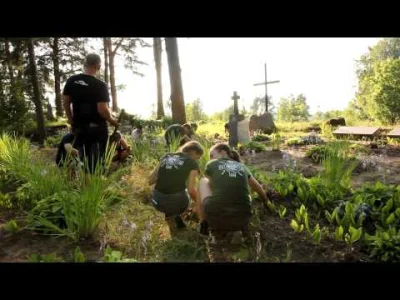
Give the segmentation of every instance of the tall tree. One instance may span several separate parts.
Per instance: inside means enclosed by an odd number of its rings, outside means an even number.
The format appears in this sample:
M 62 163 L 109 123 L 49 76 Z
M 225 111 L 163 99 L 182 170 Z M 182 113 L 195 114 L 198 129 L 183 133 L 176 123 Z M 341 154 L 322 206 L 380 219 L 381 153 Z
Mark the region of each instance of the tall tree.
M 103 38 L 103 42 L 104 56 L 104 80 L 108 87 L 109 81 L 109 77 L 108 73 L 109 69 L 109 64 L 108 43 L 108 38 Z
M 163 103 L 162 94 L 163 96 L 162 89 L 162 62 L 161 64 L 162 56 L 162 45 L 161 38 L 154 38 L 153 41 L 153 47 L 155 66 L 156 70 L 157 82 L 157 119 L 161 119 L 165 116 Z
M 108 57 L 110 76 L 110 81 L 112 101 L 112 111 L 118 111 L 117 90 L 115 75 L 115 59 L 119 52 L 124 55 L 124 63 L 125 68 L 131 69 L 133 73 L 137 75 L 143 76 L 144 75 L 137 70 L 137 65 L 146 64 L 138 59 L 136 51 L 137 46 L 145 47 L 149 47 L 150 45 L 141 39 L 137 38 L 118 38 L 114 39 L 110 38 L 107 38 L 107 47 Z
M 36 60 L 33 39 L 27 39 L 28 53 L 29 57 L 29 61 L 33 91 L 33 100 L 35 107 L 36 112 L 37 128 L 39 140 L 39 144 L 43 144 L 46 136 L 43 109 L 41 98 L 40 88 L 38 75 L 37 70 Z
M 374 90 L 376 79 L 376 72 L 383 70 L 378 65 L 382 62 L 384 62 L 390 59 L 400 59 L 400 38 L 386 38 L 381 40 L 374 46 L 369 48 L 368 53 L 362 55 L 356 66 L 356 72 L 359 81 L 358 88 L 355 99 L 351 105 L 353 107 L 357 108 L 358 115 L 362 118 L 371 120 L 378 119 L 382 121 L 385 119 L 389 121 L 381 115 L 378 118 L 380 106 L 380 103 L 376 102 L 379 99 L 374 96 L 376 94 Z
M 53 62 L 54 84 L 55 100 L 56 111 L 56 115 L 61 118 L 63 115 L 63 108 L 61 98 L 61 80 L 60 67 L 59 69 L 60 64 L 59 60 L 60 56 L 59 47 L 59 39 L 60 38 L 57 37 L 53 38 L 52 48 L 53 50 L 52 60 Z M 48 104 L 48 108 L 52 108 L 49 102 Z
M 252 105 L 250 107 L 250 113 L 256 115 L 261 114 L 265 112 L 265 97 L 256 97 L 253 101 Z M 272 101 L 271 102 L 272 97 L 270 95 L 268 98 L 268 112 L 274 115 L 275 115 L 275 107 Z
M 278 108 L 278 112 L 277 113 L 279 121 L 288 121 L 292 122 L 301 121 L 308 121 L 310 116 L 309 111 L 309 106 L 307 105 L 306 98 L 302 93 L 295 98 L 292 94 L 287 98 L 281 98 Z
M 186 117 L 184 100 L 183 91 L 182 85 L 181 72 L 178 49 L 177 38 L 165 38 L 165 42 L 168 61 L 169 72 L 171 91 L 171 104 L 172 116 L 173 122 L 182 124 L 186 122 Z
M 375 64 L 374 70 L 373 87 L 372 100 L 375 107 L 373 114 L 377 119 L 384 123 L 394 124 L 400 120 L 400 59 L 395 59 L 391 58 Z

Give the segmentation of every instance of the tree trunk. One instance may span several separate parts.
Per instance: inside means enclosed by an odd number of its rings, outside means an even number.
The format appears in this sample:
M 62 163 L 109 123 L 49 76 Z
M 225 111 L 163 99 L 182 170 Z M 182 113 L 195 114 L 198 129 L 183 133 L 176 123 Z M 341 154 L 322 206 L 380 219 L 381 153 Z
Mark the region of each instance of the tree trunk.
M 157 78 L 157 119 L 161 119 L 165 116 L 163 104 L 162 93 L 162 66 L 161 62 L 162 58 L 162 49 L 161 38 L 154 38 L 153 41 L 154 58 Z
M 109 84 L 109 75 L 108 77 L 109 62 L 108 39 L 110 38 L 103 38 L 104 54 L 104 79 L 107 85 Z
M 28 39 L 27 41 L 30 67 L 32 84 L 33 86 L 33 99 L 35 106 L 36 115 L 37 123 L 37 129 L 38 133 L 39 143 L 43 145 L 46 136 L 44 119 L 43 110 L 40 93 L 39 83 L 37 71 L 36 60 L 34 50 L 34 45 L 32 39 Z
M 179 60 L 178 47 L 176 38 L 165 38 L 166 52 L 167 52 L 168 62 L 170 80 L 171 92 L 171 102 L 172 118 L 175 123 L 181 124 L 186 123 L 186 117 L 184 100 L 181 76 L 181 72 Z
M 53 40 L 53 51 L 52 56 L 53 62 L 54 80 L 55 102 L 56 110 L 56 114 L 59 118 L 63 116 L 63 108 L 61 98 L 61 89 L 60 85 L 61 77 L 59 66 L 59 38 L 55 37 Z
M 117 98 L 116 88 L 115 81 L 115 73 L 114 62 L 115 52 L 112 51 L 112 48 L 111 37 L 108 41 L 109 64 L 110 72 L 110 83 L 111 87 L 112 105 L 112 109 L 115 113 L 116 112 L 118 111 Z
M 5 44 L 6 62 L 10 79 L 11 86 L 13 87 L 14 85 L 14 76 L 12 64 L 12 60 L 10 51 L 10 47 L 9 40 L 7 39 L 5 39 Z

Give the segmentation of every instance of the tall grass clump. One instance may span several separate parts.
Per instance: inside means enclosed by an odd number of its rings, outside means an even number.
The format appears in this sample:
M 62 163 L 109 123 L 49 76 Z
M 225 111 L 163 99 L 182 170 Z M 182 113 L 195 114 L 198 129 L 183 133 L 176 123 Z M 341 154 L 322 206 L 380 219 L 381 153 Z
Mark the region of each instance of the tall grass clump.
M 106 152 L 105 159 L 98 160 L 94 169 L 93 173 L 88 173 L 89 163 L 86 159 L 79 171 L 79 176 L 69 184 L 69 188 L 64 188 L 57 191 L 51 196 L 43 199 L 38 204 L 29 214 L 29 228 L 35 230 L 39 229 L 48 234 L 65 235 L 75 240 L 90 238 L 96 231 L 104 212 L 104 208 L 120 196 L 120 191 L 114 184 L 113 178 L 108 178 L 104 176 L 104 169 L 109 168 L 115 150 L 115 146 L 108 144 Z
M 15 137 L 11 136 L 7 134 L 3 133 L 0 137 L 0 171 L 2 176 L 12 177 L 17 180 L 27 179 L 29 175 L 29 167 L 32 161 L 32 157 L 30 151 L 30 145 L 28 140 Z
M 328 124 L 323 124 L 321 127 L 321 135 L 326 138 L 331 139 L 335 138 L 334 137 L 333 132 L 334 131 L 332 126 Z
M 327 145 L 327 148 L 322 159 L 322 164 L 324 169 L 321 175 L 321 179 L 324 185 L 332 189 L 346 189 L 350 188 L 351 176 L 352 172 L 356 167 L 358 163 L 351 155 L 350 146 L 348 142 L 344 141 L 335 141 Z

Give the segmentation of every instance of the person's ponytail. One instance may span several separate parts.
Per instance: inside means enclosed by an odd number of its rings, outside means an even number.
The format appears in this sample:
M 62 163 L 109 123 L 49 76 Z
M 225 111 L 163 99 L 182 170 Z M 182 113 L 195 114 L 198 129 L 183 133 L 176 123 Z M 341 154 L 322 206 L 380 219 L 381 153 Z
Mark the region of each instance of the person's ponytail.
M 240 162 L 240 156 L 238 152 L 234 150 L 232 150 L 228 144 L 222 143 L 221 143 L 214 145 L 210 150 L 210 152 L 214 150 L 217 150 L 218 152 L 223 151 L 225 151 L 230 159 Z
M 240 156 L 238 152 L 234 150 L 230 150 L 228 153 L 229 158 L 238 162 L 240 162 Z

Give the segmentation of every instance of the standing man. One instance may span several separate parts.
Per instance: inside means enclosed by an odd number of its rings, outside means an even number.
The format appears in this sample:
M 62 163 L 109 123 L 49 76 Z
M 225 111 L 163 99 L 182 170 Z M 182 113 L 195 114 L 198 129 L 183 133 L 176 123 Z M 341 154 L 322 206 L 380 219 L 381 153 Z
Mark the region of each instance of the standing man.
M 76 142 L 79 149 L 82 161 L 87 160 L 90 172 L 93 173 L 98 161 L 104 160 L 108 136 L 107 120 L 112 126 L 119 126 L 118 121 L 112 118 L 108 105 L 110 99 L 106 83 L 96 78 L 96 75 L 101 67 L 101 59 L 99 55 L 95 54 L 88 54 L 85 60 L 84 69 L 84 73 L 72 76 L 68 79 L 63 92 L 64 107 L 68 121 L 71 125 L 76 137 Z

